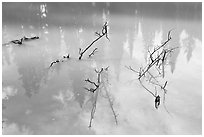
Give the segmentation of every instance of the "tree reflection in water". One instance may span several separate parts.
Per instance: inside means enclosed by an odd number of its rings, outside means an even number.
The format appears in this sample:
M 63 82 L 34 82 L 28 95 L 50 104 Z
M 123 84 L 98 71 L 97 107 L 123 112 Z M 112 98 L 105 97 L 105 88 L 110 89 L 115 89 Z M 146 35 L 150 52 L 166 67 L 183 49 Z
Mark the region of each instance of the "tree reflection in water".
M 30 49 L 30 47 L 26 47 L 29 45 L 24 45 L 24 47 L 15 48 L 15 50 L 13 50 L 14 54 L 14 61 L 18 67 L 18 70 L 20 77 L 19 79 L 22 81 L 22 86 L 24 87 L 26 96 L 30 97 L 34 94 L 38 93 L 40 88 L 43 83 L 46 83 L 47 79 L 47 72 L 48 72 L 45 68 L 45 61 L 42 50 L 36 51 L 34 54 L 33 50 Z
M 112 129 L 111 125 L 106 116 L 102 125 L 95 120 L 96 126 L 92 129 L 97 133 L 137 133 L 175 133 L 175 127 L 178 123 L 178 130 L 183 130 L 188 133 L 195 133 L 189 130 L 194 124 L 199 127 L 194 131 L 200 131 L 200 122 L 201 116 L 193 116 L 179 110 L 179 105 L 183 106 L 186 112 L 200 112 L 200 92 L 199 77 L 195 81 L 198 85 L 196 93 L 191 94 L 191 90 L 179 86 L 186 82 L 193 83 L 192 76 L 186 76 L 184 81 L 179 75 L 176 83 L 179 88 L 169 86 L 173 89 L 169 94 L 172 98 L 174 94 L 179 96 L 170 99 L 177 101 L 178 105 L 170 105 L 171 110 L 180 118 L 173 123 L 160 116 L 165 116 L 162 114 L 155 116 L 153 111 L 149 108 L 148 102 L 143 101 L 146 96 L 134 90 L 142 90 L 136 86 L 132 90 L 130 87 L 124 86 L 122 82 L 126 81 L 132 76 L 122 69 L 129 62 L 138 65 L 147 58 L 147 49 L 154 44 L 153 40 L 158 39 L 159 42 L 165 40 L 167 32 L 172 29 L 172 40 L 168 46 L 173 47 L 181 47 L 172 54 L 170 63 L 172 73 L 180 73 L 174 70 L 183 70 L 179 66 L 181 51 L 185 51 L 184 57 L 190 62 L 195 60 L 194 52 L 196 39 L 201 40 L 201 14 L 200 10 L 203 5 L 194 3 L 190 6 L 188 4 L 174 3 L 167 4 L 163 3 L 101 3 L 97 3 L 93 4 L 89 3 L 21 3 L 10 4 L 6 3 L 2 5 L 3 35 L 3 41 L 9 41 L 23 35 L 34 33 L 40 36 L 40 41 L 26 43 L 19 47 L 3 47 L 2 57 L 5 68 L 10 65 L 15 69 L 11 75 L 7 74 L 10 78 L 6 79 L 4 87 L 11 85 L 16 88 L 25 90 L 26 99 L 20 95 L 20 91 L 8 101 L 9 107 L 3 110 L 8 113 L 8 121 L 22 124 L 25 124 L 32 129 L 37 129 L 37 133 L 47 134 L 54 133 L 64 134 L 69 133 L 77 134 L 78 133 L 86 134 L 91 133 L 84 130 L 84 114 L 81 115 L 84 106 L 89 95 L 84 88 L 86 85 L 85 78 L 95 79 L 93 69 L 105 66 L 110 66 L 111 79 L 111 83 L 114 88 L 113 96 L 116 97 L 119 104 L 122 108 L 118 108 L 121 123 L 126 123 L 117 127 L 119 130 Z M 107 20 L 110 27 L 110 43 L 102 40 L 92 49 L 97 48 L 97 53 L 90 58 L 87 58 L 89 54 L 85 55 L 81 61 L 78 61 L 78 49 L 86 47 L 95 37 L 94 32 L 100 30 L 101 26 Z M 70 59 L 63 62 L 57 63 L 50 69 L 48 69 L 50 62 L 61 57 L 67 52 L 71 55 Z M 62 108 L 52 99 L 53 95 L 59 95 L 58 99 L 64 99 L 66 104 Z M 28 106 L 35 110 L 32 114 L 24 119 L 24 111 Z M 68 101 L 68 90 L 73 91 L 73 98 L 72 102 Z M 55 121 L 50 122 L 50 118 L 54 113 L 57 115 Z M 188 74 L 192 66 L 196 68 L 200 65 L 192 65 L 183 74 Z M 184 95 L 179 91 L 184 91 L 193 96 Z M 7 71 L 4 68 L 2 73 L 4 78 Z M 102 113 L 97 113 L 99 119 Z M 185 120 L 193 125 L 184 123 Z M 180 100 L 187 101 L 181 104 Z M 200 74 L 200 69 L 195 73 Z M 14 74 L 15 72 L 15 78 L 10 77 Z M 163 122 L 158 125 L 158 120 Z M 150 125 L 157 129 L 151 129 Z M 167 132 L 168 127 L 172 130 Z M 184 118 L 179 116 L 185 114 Z M 188 126 L 186 127 L 179 128 L 184 125 Z M 200 57 L 200 52 L 196 57 Z M 125 112 L 120 112 L 124 108 Z M 159 130 L 165 128 L 163 132 Z M 144 129 L 149 128 L 148 132 Z M 194 76 L 193 72 L 189 74 Z M 65 121 L 65 118 L 71 121 Z M 101 108 L 102 111 L 107 109 Z M 12 107 L 17 109 L 14 111 Z M 141 107 L 141 111 L 137 110 Z M 108 116 L 104 111 L 104 115 Z M 167 126 L 166 122 L 170 122 Z M 98 128 L 100 131 L 94 130 Z M 201 63 L 198 60 L 197 64 Z M 8 107 L 4 104 L 3 107 Z M 142 123 L 138 125 L 137 122 Z M 121 128 L 122 131 L 118 132 Z M 23 108 L 23 104 L 26 104 Z

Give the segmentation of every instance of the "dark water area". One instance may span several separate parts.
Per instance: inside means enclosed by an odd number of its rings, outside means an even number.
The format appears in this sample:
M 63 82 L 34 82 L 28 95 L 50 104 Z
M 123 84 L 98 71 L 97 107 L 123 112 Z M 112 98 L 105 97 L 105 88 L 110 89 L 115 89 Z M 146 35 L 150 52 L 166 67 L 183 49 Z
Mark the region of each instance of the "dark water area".
M 85 3 L 41 3 L 37 2 L 33 3 L 10 3 L 2 2 L 2 108 L 3 134 L 114 134 L 202 134 L 202 36 L 202 3 Z M 171 30 L 172 39 L 168 44 L 169 47 L 179 47 L 170 57 L 170 62 L 165 71 L 165 77 L 169 83 L 166 98 L 166 104 L 171 114 L 171 117 L 162 106 L 157 111 L 153 105 L 154 99 L 142 88 L 138 81 L 134 81 L 138 76 L 124 67 L 130 65 L 139 70 L 140 66 L 145 64 L 147 60 L 147 50 L 155 45 L 159 45 L 167 39 L 168 30 Z M 108 89 L 114 101 L 114 107 L 119 115 L 118 118 L 119 124 L 116 126 L 106 98 L 105 99 L 102 91 L 99 97 L 92 128 L 88 128 L 92 103 L 95 99 L 93 95 L 86 90 L 85 87 L 92 87 L 83 80 L 88 78 L 95 81 L 97 80 L 97 76 L 94 70 L 109 66 L 108 74 L 104 74 L 105 79 L 108 75 L 109 84 Z M 96 37 L 94 33 L 100 30 L 106 20 L 108 23 L 108 33 L 110 40 L 103 38 L 96 42 L 84 56 L 82 60 L 78 61 L 79 53 L 79 48 L 84 48 L 92 42 Z M 24 36 L 31 37 L 39 35 L 40 39 L 26 42 L 19 46 L 8 42 L 10 41 L 22 38 Z M 49 68 L 51 62 L 61 58 L 68 53 L 71 55 L 70 59 L 62 59 L 65 61 L 55 64 Z M 97 47 L 99 51 L 89 59 L 88 56 L 92 50 Z

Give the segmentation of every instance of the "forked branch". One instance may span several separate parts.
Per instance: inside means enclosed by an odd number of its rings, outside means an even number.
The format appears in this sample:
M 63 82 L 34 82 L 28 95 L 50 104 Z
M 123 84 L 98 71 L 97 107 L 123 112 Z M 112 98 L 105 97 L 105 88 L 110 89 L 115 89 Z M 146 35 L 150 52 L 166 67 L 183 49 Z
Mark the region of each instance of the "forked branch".
M 102 87 L 105 91 L 106 97 L 104 98 L 107 98 L 111 109 L 115 120 L 116 126 L 118 123 L 117 116 L 118 116 L 115 111 L 113 107 L 113 100 L 111 98 L 105 85 L 105 81 L 101 79 L 101 75 L 106 74 L 102 72 L 107 71 L 108 71 L 109 67 L 109 66 L 105 68 L 101 68 L 100 70 L 95 69 L 95 71 L 97 74 L 97 82 L 94 82 L 89 79 L 86 79 L 85 81 L 90 83 L 91 84 L 95 86 L 95 88 L 89 88 L 91 89 L 86 88 L 84 88 L 88 91 L 93 93 L 94 99 L 93 105 L 91 111 L 91 115 L 89 123 L 89 128 L 93 127 L 92 126 L 92 122 L 94 118 L 94 116 L 96 109 L 97 100 L 99 92 L 102 91 Z
M 164 84 L 165 85 L 161 84 L 160 83 L 158 78 L 164 78 L 165 74 L 165 67 L 167 59 L 171 52 L 172 52 L 179 47 L 171 48 L 167 48 L 166 46 L 168 42 L 172 39 L 171 36 L 171 30 L 170 30 L 167 35 L 167 40 L 159 46 L 153 49 L 153 51 L 150 51 L 148 48 L 148 55 L 150 62 L 148 62 L 146 66 L 142 68 L 141 66 L 138 72 L 130 66 L 129 67 L 125 66 L 128 69 L 138 74 L 138 79 L 142 87 L 152 95 L 155 99 L 155 106 L 157 109 L 160 103 L 160 96 L 153 93 L 153 91 L 145 86 L 143 83 L 142 78 L 143 78 L 147 81 L 155 86 L 155 91 L 157 86 L 158 87 L 162 90 L 164 94 L 163 103 L 166 111 L 169 113 L 168 110 L 167 111 L 164 101 L 165 103 L 165 95 L 167 91 L 166 87 L 168 82 L 166 80 Z M 152 72 L 158 72 L 158 74 L 157 75 L 153 75 L 151 72 L 152 68 L 153 70 L 154 68 L 156 69 Z M 156 92 L 157 94 L 157 91 Z
M 83 59 L 82 58 L 84 53 L 96 42 L 100 39 L 105 36 L 109 41 L 108 34 L 108 26 L 106 21 L 102 28 L 101 33 L 97 32 L 95 32 L 96 36 L 97 36 L 97 38 L 91 42 L 91 44 L 87 46 L 84 50 L 80 48 L 79 49 L 79 60 Z
M 97 48 L 96 48 L 89 54 L 89 58 L 92 56 L 97 52 Z

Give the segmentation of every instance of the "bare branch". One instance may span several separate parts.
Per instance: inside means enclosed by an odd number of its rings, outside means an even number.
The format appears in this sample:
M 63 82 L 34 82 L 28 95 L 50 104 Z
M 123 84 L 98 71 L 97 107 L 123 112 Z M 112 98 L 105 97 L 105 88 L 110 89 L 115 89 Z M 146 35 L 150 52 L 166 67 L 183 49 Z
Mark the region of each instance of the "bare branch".
M 50 66 L 49 67 L 49 68 L 53 66 L 55 63 L 59 63 L 60 61 L 58 59 L 55 61 L 51 62 Z
M 111 99 L 107 89 L 105 86 L 103 86 L 106 92 L 106 95 L 108 99 L 110 107 L 112 111 L 115 121 L 116 125 L 118 125 L 118 120 L 117 119 L 118 113 L 117 115 L 113 107 L 113 101 Z
M 96 36 L 101 37 L 101 34 L 99 32 L 95 32 Z
M 149 58 L 148 62 L 146 66 L 142 68 L 141 66 L 139 69 L 139 71 L 134 70 L 130 65 L 129 67 L 125 66 L 125 67 L 134 72 L 138 73 L 138 79 L 140 83 L 141 86 L 152 95 L 155 99 L 155 108 L 157 109 L 160 104 L 160 96 L 155 94 L 157 94 L 157 89 L 156 87 L 160 87 L 160 89 L 164 92 L 164 96 L 163 103 L 166 111 L 169 113 L 165 105 L 165 95 L 167 91 L 166 87 L 168 82 L 166 80 L 164 84 L 165 85 L 159 83 L 158 77 L 164 78 L 165 74 L 165 67 L 167 60 L 167 59 L 170 54 L 170 53 L 174 51 L 174 49 L 176 49 L 179 47 L 171 48 L 167 48 L 166 45 L 172 38 L 171 37 L 171 30 L 170 30 L 167 35 L 167 40 L 159 46 L 155 47 L 152 52 L 149 49 L 147 50 Z M 156 93 L 154 94 L 150 89 L 145 86 L 141 80 L 143 78 L 151 84 L 155 85 L 155 89 Z M 152 69 L 154 69 L 159 73 L 156 75 L 154 75 L 150 73 L 151 68 Z
M 83 49 L 79 48 L 79 54 L 81 54 L 82 50 Z
M 12 40 L 11 43 L 18 44 L 19 45 L 23 44 L 23 38 L 19 39 L 21 40 Z
M 70 54 L 66 54 L 68 55 L 64 55 L 63 58 L 65 58 L 69 59 L 70 58 Z
M 95 72 L 99 74 L 99 73 L 103 73 L 101 72 L 105 69 L 104 68 L 100 68 L 102 69 L 100 70 L 95 69 Z
M 38 39 L 40 38 L 38 36 L 30 37 L 30 38 L 23 36 L 25 37 L 20 38 L 22 39 L 17 40 L 13 40 L 3 44 L 1 45 L 5 46 L 11 43 L 19 45 L 22 45 L 23 43 L 23 41 L 28 41 Z
M 92 108 L 91 112 L 91 116 L 89 124 L 89 128 L 91 128 L 92 124 L 92 120 L 94 119 L 94 115 L 96 110 L 96 106 L 97 100 L 95 100 L 95 101 Z
M 128 67 L 129 66 L 125 66 L 126 68 L 134 72 L 139 73 L 139 72 L 135 70 L 130 66 Z
M 94 82 L 93 83 L 90 79 L 86 79 L 85 81 L 90 83 L 94 85 L 94 86 L 98 88 L 100 86 L 98 85 Z
M 106 36 L 106 37 L 110 42 L 110 39 L 108 37 L 108 26 L 106 21 L 102 29 L 101 33 Z
M 158 81 L 155 76 L 153 76 L 148 70 L 147 72 L 150 76 L 149 82 L 150 81 L 152 80 L 150 79 L 154 79 L 158 84 Z
M 97 33 L 99 32 L 94 33 L 98 36 L 93 42 L 92 40 L 91 44 L 86 47 L 83 51 L 79 50 L 79 56 L 80 54 L 79 59 L 80 60 L 81 60 L 84 53 L 96 42 L 104 36 L 107 36 L 105 37 L 109 40 L 108 36 L 107 35 L 108 31 L 107 33 L 107 25 L 108 27 L 107 23 L 107 21 L 103 26 L 101 32 L 101 34 Z
M 94 55 L 97 51 L 98 48 L 96 48 L 89 54 L 89 58 Z
M 167 86 L 167 80 L 162 88 L 161 86 L 161 88 L 165 90 L 166 84 Z
M 103 70 L 108 71 L 109 67 L 110 66 L 107 67 Z
M 147 88 L 145 87 L 141 81 L 142 80 L 138 80 L 140 81 L 140 83 L 145 90 L 146 88 L 146 92 L 147 91 L 154 97 L 156 97 L 156 95 L 151 91 Z
M 115 112 L 114 108 L 113 107 L 113 101 L 110 96 L 103 80 L 100 80 L 101 75 L 106 73 L 101 73 L 104 71 L 102 70 L 108 71 L 109 66 L 105 68 L 101 68 L 100 70 L 95 69 L 95 71 L 97 74 L 98 79 L 97 84 L 94 82 L 88 79 L 85 80 L 85 81 L 90 83 L 94 85 L 96 87 L 95 89 L 91 88 L 90 89 L 86 88 L 84 88 L 90 92 L 91 92 L 95 93 L 93 94 L 94 96 L 94 100 L 93 105 L 91 111 L 91 115 L 89 123 L 89 128 L 93 127 L 92 126 L 92 122 L 94 118 L 94 113 L 95 115 L 97 101 L 98 95 L 102 88 L 104 88 L 104 89 L 106 93 L 105 99 L 106 98 L 107 98 L 109 102 L 110 107 L 112 111 L 115 121 L 116 125 L 118 124 L 117 116 L 118 116 Z
M 91 88 L 89 89 L 85 87 L 83 88 L 90 92 L 94 93 L 98 88 L 97 86 L 95 89 Z
M 168 33 L 168 34 L 167 38 L 170 39 L 171 39 L 171 31 L 174 29 L 171 29 Z
M 157 65 L 160 61 L 161 59 L 161 64 L 159 65 L 160 67 L 163 63 L 163 66 L 167 56 L 166 55 L 170 52 L 171 52 L 175 49 L 177 48 L 171 48 L 173 49 L 170 49 L 166 50 L 168 49 L 163 49 L 161 53 L 158 55 L 157 56 L 152 62 L 145 67 L 146 68 L 143 72 L 139 77 L 138 79 L 141 79 L 145 74 L 145 72 L 146 74 L 148 70 L 149 72 L 149 68 L 150 69 L 156 64 Z M 164 73 L 164 67 L 162 70 L 162 74 L 164 77 L 163 71 Z M 155 51 L 156 50 L 152 51 L 155 52 Z
M 163 104 L 164 108 L 169 115 L 171 116 L 171 115 L 167 108 L 165 104 L 165 97 L 166 93 L 164 91 L 163 96 Z
M 148 52 L 150 56 L 151 62 L 153 62 L 153 58 L 151 53 L 148 48 Z
M 66 60 L 62 60 L 65 59 L 69 59 L 70 58 L 70 54 L 66 54 L 68 55 L 63 55 L 62 59 L 61 60 L 60 58 L 55 61 L 51 62 L 50 66 L 49 67 L 49 68 L 53 66 L 55 63 L 59 63 L 60 61 L 63 62 Z
M 149 55 L 151 56 L 157 51 L 163 47 L 171 40 L 171 35 L 170 37 L 171 29 L 168 33 L 168 37 L 166 41 L 160 46 L 154 49 L 154 51 Z

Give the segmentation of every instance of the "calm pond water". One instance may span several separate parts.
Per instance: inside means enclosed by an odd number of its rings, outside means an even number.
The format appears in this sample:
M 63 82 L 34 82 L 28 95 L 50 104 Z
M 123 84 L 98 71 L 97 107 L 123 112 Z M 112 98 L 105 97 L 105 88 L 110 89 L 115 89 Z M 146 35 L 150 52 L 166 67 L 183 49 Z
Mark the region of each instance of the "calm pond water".
M 2 3 L 2 108 L 3 134 L 202 134 L 202 36 L 201 3 Z M 131 66 L 137 70 L 142 66 L 145 66 L 148 46 L 159 45 L 167 39 L 167 32 L 172 29 L 172 40 L 168 43 L 169 47 L 180 47 L 171 54 L 170 63 L 165 70 L 165 78 L 168 82 L 165 103 L 169 113 L 165 109 L 162 102 L 158 109 L 154 109 L 154 98 L 142 87 L 137 79 L 137 74 L 127 69 L 125 66 Z M 118 125 L 115 124 L 114 118 L 109 105 L 108 98 L 104 97 L 105 91 L 102 89 L 98 96 L 96 109 L 91 128 L 88 128 L 91 112 L 92 104 L 95 100 L 94 95 L 83 88 L 91 85 L 84 81 L 87 77 L 95 82 L 97 79 L 97 75 L 94 70 L 110 66 L 104 77 L 108 78 L 108 83 L 106 87 L 113 101 L 113 105 L 114 109 L 117 114 Z M 104 38 L 98 40 L 84 56 L 82 60 L 78 60 L 78 52 L 79 48 L 84 48 L 92 42 L 96 37 L 94 33 L 101 30 L 101 26 L 108 20 L 110 41 Z M 30 37 L 39 35 L 40 39 L 26 42 L 19 46 L 7 42 L 21 38 L 24 36 Z M 64 59 L 64 61 L 56 64 L 49 68 L 51 62 L 61 58 L 68 53 L 71 55 L 70 59 Z M 88 56 L 92 50 L 97 47 L 98 51 L 90 59 Z M 162 92 L 157 93 L 162 96 Z

